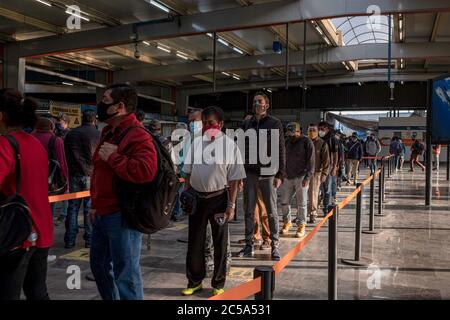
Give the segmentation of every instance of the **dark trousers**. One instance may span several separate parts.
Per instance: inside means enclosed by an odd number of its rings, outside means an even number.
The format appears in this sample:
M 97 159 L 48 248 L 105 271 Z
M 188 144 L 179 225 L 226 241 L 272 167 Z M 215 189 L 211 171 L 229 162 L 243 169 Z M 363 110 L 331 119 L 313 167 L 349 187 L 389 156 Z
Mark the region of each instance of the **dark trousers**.
M 226 278 L 227 245 L 228 241 L 228 222 L 221 226 L 217 223 L 214 216 L 219 213 L 225 213 L 227 206 L 227 194 L 224 193 L 215 197 L 208 199 L 198 199 L 197 208 L 194 214 L 189 216 L 188 246 L 186 266 L 186 273 L 188 280 L 188 287 L 192 288 L 198 286 L 202 282 L 206 275 L 205 262 L 205 248 L 206 232 L 208 220 L 211 226 L 214 250 L 214 271 L 211 283 L 212 287 L 220 289 L 224 287 Z
M 0 257 L 0 300 L 20 300 L 21 290 L 23 289 L 27 300 L 49 300 L 46 284 L 47 268 L 47 259 L 49 248 L 39 248 L 33 247 L 28 250 L 19 249 L 12 251 L 5 255 Z

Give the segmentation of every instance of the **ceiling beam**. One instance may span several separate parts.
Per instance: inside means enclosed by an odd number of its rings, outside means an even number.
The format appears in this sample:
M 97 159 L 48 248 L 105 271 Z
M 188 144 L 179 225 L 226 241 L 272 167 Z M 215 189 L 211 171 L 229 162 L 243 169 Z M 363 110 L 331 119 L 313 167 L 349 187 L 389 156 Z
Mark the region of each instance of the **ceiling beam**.
M 306 61 L 307 65 L 316 64 L 340 63 L 344 61 L 351 61 L 373 59 L 387 59 L 387 52 L 388 44 L 382 43 L 375 44 L 362 44 L 358 45 L 309 50 L 306 55 Z M 163 77 L 168 78 L 175 78 L 185 76 L 200 74 L 206 74 L 212 71 L 212 61 L 186 63 L 119 71 L 115 73 L 115 77 L 121 81 L 142 81 L 159 79 Z M 445 57 L 450 57 L 450 43 L 392 43 L 392 59 L 417 59 Z M 267 55 L 249 56 L 234 58 L 230 58 L 217 60 L 216 67 L 217 72 L 282 67 L 285 63 L 284 57 L 277 54 L 265 54 Z M 303 52 L 293 52 L 291 56 L 293 63 L 290 65 L 299 65 L 303 58 Z
M 26 24 L 33 27 L 53 33 L 58 34 L 62 34 L 66 32 L 65 28 L 59 27 L 41 20 L 28 16 L 21 14 L 20 13 L 3 8 L 0 7 L 0 16 L 1 16 L 14 21 Z
M 436 12 L 435 19 L 433 25 L 432 32 L 430 36 L 429 42 L 435 42 L 439 29 L 440 26 L 441 14 L 439 11 L 437 14 Z M 425 59 L 424 68 L 427 69 L 429 65 L 430 60 L 429 59 Z
M 137 33 L 140 40 L 152 40 L 201 34 L 208 32 L 222 32 L 232 30 L 260 27 L 311 20 L 318 20 L 331 17 L 367 15 L 367 7 L 372 4 L 374 0 L 304 0 L 300 1 L 294 0 L 285 0 L 242 7 L 196 14 L 188 16 L 176 17 L 172 19 L 156 21 L 83 31 L 61 35 L 23 41 L 19 44 L 8 44 L 10 52 L 19 57 L 49 55 L 57 53 L 78 51 L 124 44 L 133 42 L 133 35 Z M 381 14 L 396 13 L 412 13 L 450 11 L 450 0 L 381 0 L 377 2 L 381 9 Z
M 338 84 L 374 82 L 380 81 L 385 82 L 387 81 L 386 74 L 388 70 L 371 70 L 370 72 L 357 70 L 351 73 L 322 76 L 309 76 L 307 80 L 308 86 L 313 85 L 321 85 Z M 256 81 L 236 83 L 227 83 L 217 86 L 216 92 L 231 92 L 245 90 L 256 90 L 264 88 L 282 88 L 286 85 L 284 80 L 275 80 L 273 81 Z M 404 81 L 425 81 L 436 77 L 442 74 L 442 72 L 402 72 L 398 70 L 392 71 L 392 80 L 397 82 Z M 190 95 L 194 95 L 207 94 L 212 92 L 211 86 L 193 87 L 188 86 L 182 89 L 185 94 Z M 292 86 L 301 86 L 303 79 L 297 77 L 290 80 Z

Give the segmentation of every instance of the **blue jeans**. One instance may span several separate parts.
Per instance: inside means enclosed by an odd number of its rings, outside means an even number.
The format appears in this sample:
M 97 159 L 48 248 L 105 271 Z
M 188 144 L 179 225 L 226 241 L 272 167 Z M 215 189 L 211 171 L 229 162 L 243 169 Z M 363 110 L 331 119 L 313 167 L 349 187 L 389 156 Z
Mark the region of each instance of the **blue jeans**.
M 323 198 L 323 203 L 324 207 L 323 210 L 324 214 L 328 214 L 328 208 L 332 203 L 332 185 L 333 181 L 336 177 L 329 175 L 328 174 L 327 178 L 323 184 L 322 182 L 321 189 L 324 197 Z
M 92 240 L 90 254 L 90 266 L 102 299 L 107 300 L 143 300 L 143 286 L 140 265 L 142 234 L 136 230 L 132 229 L 124 224 L 121 213 L 118 212 L 107 215 L 96 215 L 93 224 Z
M 377 168 L 377 160 L 375 159 L 369 159 L 369 165 L 371 173 L 372 174 L 374 174 L 376 172 Z M 396 162 L 397 164 L 397 161 Z
M 90 198 L 85 198 L 83 199 L 79 199 L 69 200 L 68 203 L 69 203 L 65 223 L 66 232 L 64 238 L 65 244 L 75 244 L 78 231 L 78 214 L 83 201 L 84 229 L 84 239 L 86 244 L 90 244 L 91 240 L 92 231 L 92 227 L 89 221 L 88 216 L 91 202 Z M 90 177 L 75 176 L 70 178 L 70 182 L 69 187 L 71 193 L 76 192 L 84 191 L 90 189 Z
M 337 194 L 337 176 L 332 176 L 331 179 L 331 185 L 332 199 L 335 199 Z
M 57 212 L 57 208 L 60 207 L 61 209 L 61 213 L 57 216 L 60 217 L 66 218 L 67 214 L 68 206 L 68 201 L 60 201 L 62 202 L 57 202 L 51 203 L 52 216 L 55 217 Z
M 181 194 L 184 190 L 184 184 L 181 184 L 177 194 L 176 201 L 172 214 L 172 219 L 180 219 L 183 214 L 183 210 L 181 209 L 180 198 Z

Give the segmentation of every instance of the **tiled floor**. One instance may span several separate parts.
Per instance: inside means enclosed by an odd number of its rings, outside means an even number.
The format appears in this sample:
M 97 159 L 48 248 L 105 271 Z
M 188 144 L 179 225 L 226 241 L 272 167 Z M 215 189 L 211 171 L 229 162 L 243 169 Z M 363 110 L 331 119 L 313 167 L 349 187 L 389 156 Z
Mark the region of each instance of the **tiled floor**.
M 338 299 L 450 299 L 450 201 L 449 182 L 445 181 L 445 172 L 433 173 L 433 202 L 430 208 L 424 207 L 424 193 L 425 177 L 422 172 L 409 173 L 405 169 L 387 181 L 386 190 L 385 217 L 375 217 L 375 226 L 383 232 L 375 235 L 362 234 L 362 256 L 374 262 L 368 267 L 356 268 L 339 264 L 338 275 Z M 177 241 L 187 237 L 187 220 L 151 237 L 151 250 L 147 250 L 145 236 L 142 255 L 142 267 L 146 299 L 187 299 L 178 293 L 186 285 L 185 270 L 185 259 L 187 244 Z M 327 299 L 327 256 L 328 232 L 327 223 L 276 279 L 275 299 Z M 56 244 L 51 252 L 59 257 L 55 262 L 49 264 L 48 275 L 49 292 L 52 299 L 99 299 L 95 283 L 85 280 L 84 276 L 89 272 L 88 253 L 82 247 L 81 235 L 77 248 L 67 251 L 62 244 L 64 226 L 56 227 Z M 355 200 L 339 213 L 339 258 L 350 259 L 354 256 L 355 223 Z M 253 268 L 258 265 L 272 265 L 269 251 L 256 251 L 253 259 L 233 258 L 232 268 L 226 287 L 231 288 L 252 278 Z M 236 253 L 243 247 L 236 242 L 243 237 L 243 215 L 239 201 L 238 222 L 231 224 L 232 252 Z M 78 265 L 82 273 L 81 289 L 67 289 L 68 276 L 67 268 L 71 265 Z M 281 249 L 283 255 L 299 241 L 291 236 L 282 238 Z M 368 228 L 368 190 L 364 196 L 363 219 L 363 230 Z M 205 289 L 196 296 L 188 299 L 204 299 L 211 295 L 209 279 L 205 279 Z M 344 186 L 337 196 L 343 199 L 354 187 Z M 61 257 L 73 252 L 72 257 Z

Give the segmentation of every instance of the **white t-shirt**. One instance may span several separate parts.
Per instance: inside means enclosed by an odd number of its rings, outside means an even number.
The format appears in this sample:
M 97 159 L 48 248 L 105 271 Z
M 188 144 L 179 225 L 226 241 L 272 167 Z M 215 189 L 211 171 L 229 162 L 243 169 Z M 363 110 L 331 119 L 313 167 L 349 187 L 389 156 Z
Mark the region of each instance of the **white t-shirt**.
M 244 179 L 246 176 L 242 158 L 240 151 L 236 143 L 224 134 L 220 133 L 212 142 L 206 135 L 195 138 L 193 143 L 188 151 L 183 169 L 186 174 L 190 174 L 190 184 L 197 192 L 213 192 L 221 190 L 227 186 L 229 181 Z

